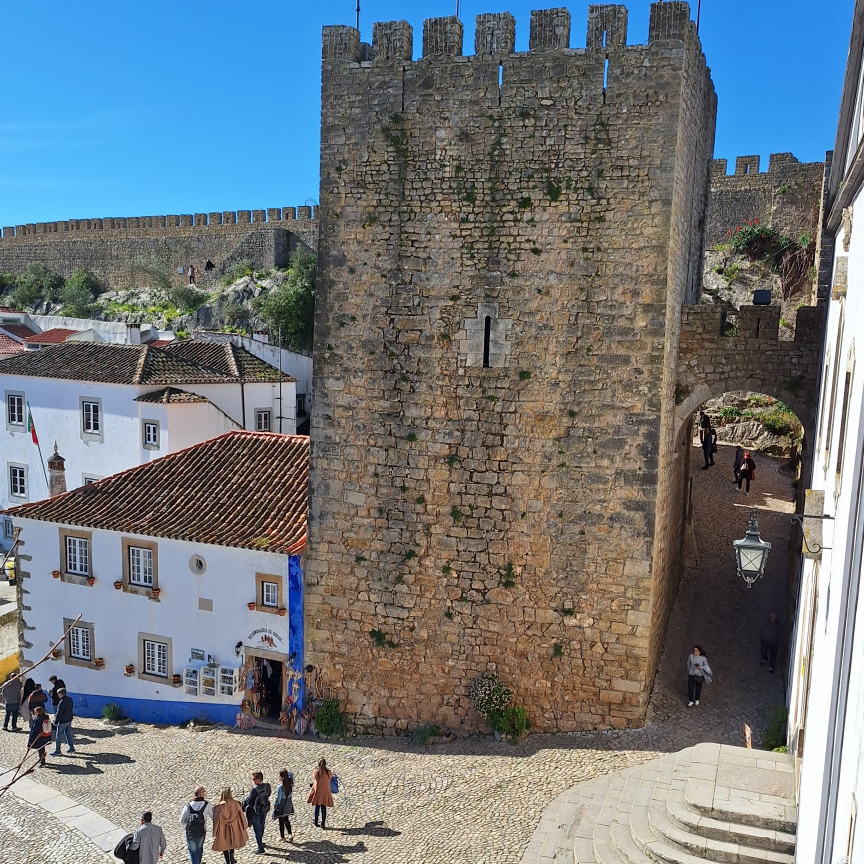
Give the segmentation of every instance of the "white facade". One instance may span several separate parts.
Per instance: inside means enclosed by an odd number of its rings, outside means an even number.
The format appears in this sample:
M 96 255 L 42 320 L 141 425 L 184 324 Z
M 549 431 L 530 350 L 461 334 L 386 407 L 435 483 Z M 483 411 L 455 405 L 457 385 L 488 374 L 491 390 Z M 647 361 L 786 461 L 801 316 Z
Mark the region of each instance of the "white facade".
M 289 555 L 84 528 L 15 517 L 15 526 L 21 529 L 19 555 L 27 625 L 23 654 L 25 666 L 41 658 L 59 642 L 67 626 L 80 615 L 76 630 L 59 645 L 59 656 L 33 675 L 45 685 L 50 673 L 64 678 L 80 716 L 98 716 L 106 702 L 118 702 L 133 719 L 172 723 L 202 717 L 232 724 L 244 696 L 243 665 L 256 655 L 281 664 L 283 675 L 302 655 L 302 645 L 289 647 Z M 135 567 L 141 561 L 136 549 L 146 550 L 153 569 Z M 264 582 L 278 587 L 266 589 L 270 607 L 262 606 Z M 134 585 L 135 581 L 152 579 L 152 587 Z M 66 548 L 66 538 L 71 538 L 74 558 Z M 182 676 L 179 684 L 171 682 L 174 675 Z
M 857 146 L 864 128 L 862 73 L 864 2 L 858 0 L 838 135 L 824 213 L 827 243 L 834 241 L 828 313 L 818 420 L 812 452 L 813 460 L 809 514 L 804 520 L 806 546 L 800 585 L 790 677 L 788 735 L 790 750 L 798 755 L 799 819 L 795 859 L 802 864 L 851 864 L 864 861 L 864 817 L 858 817 L 864 802 L 864 599 L 861 587 L 864 538 L 864 192 L 860 177 L 864 162 Z

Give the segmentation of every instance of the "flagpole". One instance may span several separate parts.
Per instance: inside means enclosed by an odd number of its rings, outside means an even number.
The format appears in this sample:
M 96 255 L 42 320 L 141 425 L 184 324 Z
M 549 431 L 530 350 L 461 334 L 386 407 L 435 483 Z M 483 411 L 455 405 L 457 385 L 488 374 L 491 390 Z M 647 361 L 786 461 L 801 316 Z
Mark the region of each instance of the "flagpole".
M 50 487 L 44 461 L 44 458 L 41 449 L 41 445 L 38 438 L 38 431 L 35 435 L 36 443 L 40 458 L 40 463 L 43 469 L 43 473 L 46 483 L 46 490 L 50 493 Z M 27 403 L 28 415 L 32 428 L 31 435 L 35 429 L 35 425 L 32 420 L 32 412 L 28 401 Z

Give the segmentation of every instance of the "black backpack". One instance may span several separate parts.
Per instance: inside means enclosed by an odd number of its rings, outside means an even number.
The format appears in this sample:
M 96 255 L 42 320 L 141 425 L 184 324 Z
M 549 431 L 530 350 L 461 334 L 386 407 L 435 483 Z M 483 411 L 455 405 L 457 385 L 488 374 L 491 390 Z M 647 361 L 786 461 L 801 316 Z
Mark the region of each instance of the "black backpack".
M 139 852 L 137 849 L 133 850 L 129 848 L 133 838 L 133 834 L 127 834 L 118 843 L 114 850 L 113 855 L 127 864 L 138 864 L 139 860 Z
M 207 805 L 207 801 L 202 801 L 200 810 L 194 810 L 190 801 L 189 808 L 190 814 L 186 826 L 186 836 L 191 839 L 197 839 L 205 836 L 206 823 L 204 813 Z
M 253 805 L 253 812 L 257 815 L 265 815 L 269 813 L 270 809 L 270 795 L 271 789 L 269 784 L 264 783 L 257 787 L 257 793 Z

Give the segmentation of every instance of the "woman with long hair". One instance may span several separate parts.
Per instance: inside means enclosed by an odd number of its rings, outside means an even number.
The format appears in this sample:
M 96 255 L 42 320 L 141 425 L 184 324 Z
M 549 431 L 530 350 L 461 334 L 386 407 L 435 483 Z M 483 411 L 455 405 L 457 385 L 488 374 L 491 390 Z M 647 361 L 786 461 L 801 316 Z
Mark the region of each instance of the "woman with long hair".
M 46 767 L 46 748 L 51 742 L 51 722 L 43 707 L 37 705 L 32 712 L 32 719 L 28 743 L 28 750 L 36 750 L 38 753 L 40 767 Z
M 214 840 L 212 846 L 213 851 L 222 851 L 226 864 L 236 864 L 234 851 L 245 846 L 248 840 L 248 834 L 246 822 L 240 802 L 233 799 L 230 787 L 226 787 L 221 790 L 219 801 L 213 808 L 213 832 Z
M 276 797 L 274 805 L 273 818 L 278 820 L 281 841 L 285 841 L 287 828 L 288 841 L 293 843 L 293 833 L 289 817 L 295 813 L 292 800 L 294 782 L 292 773 L 284 769 L 279 772 L 280 784 L 277 789 Z
M 19 711 L 23 722 L 29 726 L 32 719 L 28 701 L 31 694 L 35 688 L 35 683 L 32 677 L 27 677 L 24 682 L 22 691 Z
M 326 830 L 327 807 L 334 807 L 330 784 L 332 773 L 326 766 L 326 761 L 323 757 L 319 759 L 317 768 L 312 772 L 312 787 L 306 802 L 314 805 L 314 825 L 318 828 L 320 812 L 320 826 L 322 830 Z
M 712 681 L 713 673 L 709 665 L 703 649 L 700 645 L 694 645 L 692 652 L 688 657 L 687 663 L 688 683 L 688 707 L 699 704 L 703 683 Z

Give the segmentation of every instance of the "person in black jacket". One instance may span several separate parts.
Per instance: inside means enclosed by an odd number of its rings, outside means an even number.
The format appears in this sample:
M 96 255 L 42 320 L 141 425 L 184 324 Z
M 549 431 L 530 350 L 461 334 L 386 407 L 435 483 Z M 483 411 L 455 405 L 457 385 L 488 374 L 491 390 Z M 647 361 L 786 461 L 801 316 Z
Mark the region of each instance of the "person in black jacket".
M 60 700 L 59 691 L 66 688 L 66 683 L 55 675 L 49 676 L 49 681 L 52 686 L 49 695 L 51 702 L 53 712 L 56 713 L 57 707 Z
M 36 750 L 38 753 L 40 766 L 45 767 L 47 763 L 45 751 L 51 740 L 51 736 L 50 732 L 51 724 L 49 719 L 44 709 L 41 705 L 37 705 L 32 712 L 33 717 L 28 740 L 28 750 Z
M 51 755 L 60 756 L 61 739 L 65 737 L 69 752 L 75 752 L 71 731 L 71 725 L 73 718 L 73 701 L 68 695 L 66 689 L 61 687 L 57 691 L 60 698 L 57 707 L 53 725 L 56 729 L 55 736 L 55 747 Z

